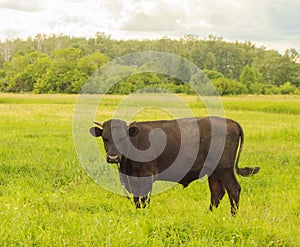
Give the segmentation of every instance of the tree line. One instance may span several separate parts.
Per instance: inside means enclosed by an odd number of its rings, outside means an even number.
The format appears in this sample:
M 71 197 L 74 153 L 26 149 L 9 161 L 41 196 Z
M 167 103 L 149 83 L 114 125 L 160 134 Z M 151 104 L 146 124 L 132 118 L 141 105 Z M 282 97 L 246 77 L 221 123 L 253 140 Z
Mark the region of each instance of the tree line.
M 257 47 L 250 42 L 226 42 L 222 38 L 211 35 L 206 39 L 199 39 L 190 34 L 180 39 L 171 39 L 167 37 L 155 40 L 116 40 L 103 33 L 97 33 L 93 38 L 73 37 L 62 35 L 52 35 L 48 36 L 40 34 L 23 40 L 19 39 L 9 40 L 0 43 L 0 92 L 65 93 L 79 93 L 86 80 L 100 67 L 109 61 L 127 54 L 149 51 L 160 51 L 175 54 L 192 62 L 198 66 L 212 82 L 221 95 L 240 94 L 300 94 L 300 72 L 299 55 L 295 49 L 288 49 L 283 55 L 274 50 L 268 50 L 264 47 Z M 128 94 L 140 90 L 144 90 L 152 92 L 156 90 L 165 90 L 176 93 L 194 93 L 185 82 L 190 81 L 188 77 L 183 81 L 163 74 L 143 73 L 123 79 L 109 89 L 110 94 Z M 101 93 L 101 89 L 93 88 L 90 93 Z M 185 67 L 181 70 L 185 73 Z

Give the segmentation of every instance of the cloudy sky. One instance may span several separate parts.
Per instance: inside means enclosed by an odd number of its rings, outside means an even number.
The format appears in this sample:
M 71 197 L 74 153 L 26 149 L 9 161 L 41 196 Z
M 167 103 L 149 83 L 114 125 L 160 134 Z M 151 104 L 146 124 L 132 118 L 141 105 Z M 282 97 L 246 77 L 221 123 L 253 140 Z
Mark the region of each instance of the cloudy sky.
M 57 34 L 61 33 L 76 36 L 94 36 L 97 31 L 104 32 L 117 39 L 124 39 L 135 38 L 139 39 L 148 38 L 159 38 L 165 36 L 172 38 L 180 38 L 187 34 L 192 34 L 204 39 L 210 34 L 221 36 L 226 40 L 233 41 L 252 41 L 259 46 L 263 45 L 271 49 L 276 49 L 280 51 L 293 47 L 300 51 L 300 0 L 294 0 L 173 0 L 56 0 L 0 0 L 0 39 L 34 36 L 38 33 L 49 34 Z

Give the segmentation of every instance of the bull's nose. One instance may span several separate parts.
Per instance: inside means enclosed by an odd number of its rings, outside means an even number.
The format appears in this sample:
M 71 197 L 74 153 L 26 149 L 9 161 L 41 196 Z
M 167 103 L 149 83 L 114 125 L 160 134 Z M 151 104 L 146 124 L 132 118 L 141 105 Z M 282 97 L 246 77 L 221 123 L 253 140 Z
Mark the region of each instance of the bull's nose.
M 108 155 L 107 158 L 107 162 L 112 163 L 118 163 L 119 161 L 119 156 L 117 155 Z

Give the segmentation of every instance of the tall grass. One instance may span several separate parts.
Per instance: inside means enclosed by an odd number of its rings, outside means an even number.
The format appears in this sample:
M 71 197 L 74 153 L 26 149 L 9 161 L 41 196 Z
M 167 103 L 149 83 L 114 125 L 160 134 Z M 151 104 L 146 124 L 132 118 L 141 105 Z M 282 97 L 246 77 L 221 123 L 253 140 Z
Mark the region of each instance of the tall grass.
M 300 246 L 300 205 L 299 201 L 300 175 L 300 132 L 299 109 L 300 97 L 230 97 L 222 98 L 226 115 L 239 121 L 243 126 L 245 133 L 245 146 L 241 157 L 240 166 L 261 166 L 260 174 L 247 178 L 238 177 L 242 189 L 240 211 L 236 217 L 231 217 L 228 197 L 223 199 L 219 208 L 212 213 L 208 212 L 209 200 L 209 192 L 207 182 L 194 181 L 186 190 L 178 185 L 163 193 L 153 196 L 150 207 L 143 210 L 136 210 L 126 198 L 106 191 L 89 178 L 79 163 L 72 143 L 72 117 L 76 96 L 54 95 L 39 96 L 0 94 L 0 246 L 228 246 Z M 105 109 L 104 118 L 110 117 L 123 96 L 105 97 L 104 104 Z M 191 96 L 181 96 L 193 109 L 196 115 L 205 115 L 205 110 L 197 99 Z M 169 116 L 160 110 L 150 109 L 146 113 L 141 112 L 135 117 L 139 119 L 149 118 L 150 112 L 155 119 Z

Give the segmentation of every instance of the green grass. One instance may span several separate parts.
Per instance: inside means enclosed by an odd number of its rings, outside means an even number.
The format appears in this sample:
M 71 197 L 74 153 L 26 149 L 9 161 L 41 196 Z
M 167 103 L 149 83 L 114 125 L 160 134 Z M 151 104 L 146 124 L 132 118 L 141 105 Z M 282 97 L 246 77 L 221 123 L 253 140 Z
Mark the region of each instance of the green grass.
M 76 96 L 62 95 L 24 95 L 0 94 L 0 246 L 260 246 L 300 246 L 300 204 L 299 200 L 300 176 L 300 97 L 292 96 L 262 96 L 226 97 L 222 98 L 226 116 L 238 120 L 243 126 L 245 133 L 245 143 L 239 166 L 261 166 L 260 174 L 247 178 L 238 177 L 242 190 L 239 214 L 231 218 L 228 196 L 222 200 L 220 207 L 212 213 L 208 212 L 209 200 L 209 192 L 207 182 L 196 181 L 184 190 L 178 185 L 163 193 L 153 196 L 151 206 L 144 210 L 136 210 L 126 198 L 103 189 L 90 178 L 79 163 L 72 140 L 72 119 Z M 124 96 L 109 96 L 104 99 L 102 107 L 99 111 L 99 118 L 109 119 Z M 136 120 L 167 118 L 171 117 L 161 109 L 150 108 L 135 115 Z M 200 116 L 206 113 L 201 102 L 192 96 L 182 96 L 196 115 Z M 141 103 L 147 105 L 141 96 Z

